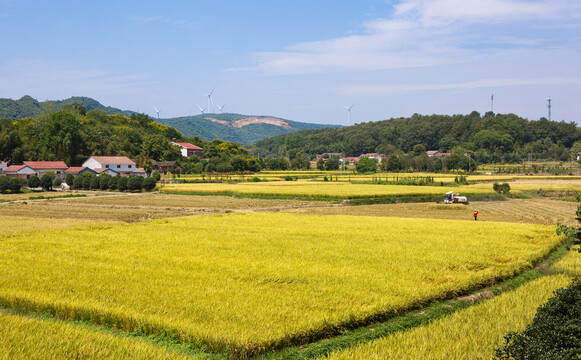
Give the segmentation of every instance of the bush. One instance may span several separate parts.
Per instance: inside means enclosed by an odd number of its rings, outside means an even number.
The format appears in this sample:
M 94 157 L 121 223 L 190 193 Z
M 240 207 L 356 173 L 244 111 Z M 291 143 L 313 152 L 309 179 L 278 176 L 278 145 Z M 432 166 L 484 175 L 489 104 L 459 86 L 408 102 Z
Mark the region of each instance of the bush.
M 579 359 L 581 355 L 581 278 L 577 277 L 569 287 L 555 291 L 555 296 L 544 305 L 539 308 L 532 322 L 520 333 L 509 332 L 505 337 L 505 345 L 496 351 L 495 359 Z
M 37 175 L 32 175 L 28 180 L 28 184 L 29 188 L 36 188 L 40 187 L 40 180 Z
M 91 178 L 90 187 L 90 189 L 94 190 L 98 190 L 100 187 L 100 178 L 97 176 Z
M 53 187 L 58 188 L 61 186 L 62 182 L 62 181 L 59 177 L 55 177 L 53 181 Z
M 360 173 L 375 173 L 377 170 L 377 161 L 374 159 L 366 157 L 362 157 L 356 164 L 356 171 Z
M 77 176 L 75 179 L 74 177 L 73 186 L 76 189 L 81 189 L 83 188 L 84 180 L 82 176 Z
M 152 177 L 147 177 L 149 178 L 145 178 L 142 183 L 142 188 L 147 191 L 151 191 L 151 190 L 155 189 L 157 181 Z
M 127 187 L 130 191 L 136 191 L 141 190 L 143 181 L 144 178 L 140 176 L 131 176 L 128 178 Z
M 41 177 L 40 182 L 40 186 L 46 191 L 52 190 L 53 182 L 53 178 L 47 173 L 46 173 Z
M 74 181 L 75 177 L 70 173 L 66 175 L 65 181 L 67 185 L 72 186 L 74 185 Z
M 153 171 L 152 176 L 152 177 L 156 182 L 160 181 L 161 177 L 160 172 L 156 170 L 157 171 Z
M 111 177 L 110 175 L 106 174 L 102 174 L 98 176 L 99 180 L 99 189 L 102 190 L 107 190 L 109 187 L 109 181 Z
M 0 176 L 0 191 L 3 192 L 9 190 L 10 186 L 10 179 L 6 176 Z
M 120 191 L 125 191 L 127 190 L 128 182 L 128 178 L 126 177 L 122 177 L 120 176 L 117 182 L 117 189 Z
M 117 176 L 110 177 L 108 180 L 108 188 L 112 190 L 113 190 L 117 189 L 118 179 L 119 181 L 120 175 L 115 175 Z
M 16 178 L 12 178 L 11 180 L 10 178 L 10 183 L 9 187 L 12 192 L 16 193 L 20 192 L 23 185 L 25 181 L 22 179 Z

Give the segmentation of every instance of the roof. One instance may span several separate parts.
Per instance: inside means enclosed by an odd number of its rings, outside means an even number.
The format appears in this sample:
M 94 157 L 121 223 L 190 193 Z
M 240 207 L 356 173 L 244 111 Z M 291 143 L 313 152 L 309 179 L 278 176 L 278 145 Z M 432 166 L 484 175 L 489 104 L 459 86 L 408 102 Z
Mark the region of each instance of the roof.
M 125 156 L 92 156 L 91 158 L 102 164 L 124 165 L 134 165 L 135 163 L 134 161 Z
M 437 150 L 428 150 L 427 153 L 429 155 L 434 155 L 440 152 Z
M 77 173 L 88 167 L 84 167 L 80 166 L 82 167 L 70 167 L 64 172 L 67 173 Z
M 138 168 L 131 173 L 146 173 L 146 170 L 145 172 L 144 168 Z
M 173 144 L 175 144 L 184 148 L 188 150 L 197 151 L 203 151 L 203 149 L 202 148 L 192 144 L 184 142 L 173 142 Z
M 177 164 L 177 161 L 158 161 L 156 165 L 156 166 L 160 167 L 164 167 L 179 166 L 179 164 Z
M 62 161 L 24 161 L 23 163 L 27 166 L 35 170 L 56 169 L 68 169 L 68 166 Z
M 115 173 L 119 173 L 113 169 L 109 168 L 94 168 L 96 169 L 91 169 L 98 174 L 100 174 L 104 172 L 111 171 Z
M 9 172 L 13 171 L 16 172 L 20 170 L 26 166 L 27 165 L 11 165 L 3 169 L 4 172 Z

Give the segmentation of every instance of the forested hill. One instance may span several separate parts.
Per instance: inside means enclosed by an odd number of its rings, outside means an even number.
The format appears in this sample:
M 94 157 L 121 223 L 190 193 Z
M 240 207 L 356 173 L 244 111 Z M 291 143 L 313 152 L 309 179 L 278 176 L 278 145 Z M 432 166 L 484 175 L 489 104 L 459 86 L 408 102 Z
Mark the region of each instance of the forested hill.
M 250 144 L 265 138 L 281 134 L 289 133 L 304 129 L 319 129 L 330 125 L 324 125 L 298 122 L 274 117 L 264 116 L 255 116 L 227 113 L 222 113 L 218 114 L 208 114 L 167 119 L 158 119 L 160 123 L 173 127 L 180 131 L 183 135 L 189 137 L 198 136 L 207 142 L 217 138 L 225 141 L 229 141 L 244 144 Z
M 185 140 L 177 130 L 158 123 L 144 114 L 132 114 L 130 118 L 121 114 L 110 115 L 101 110 L 87 111 L 82 105 L 76 104 L 64 105 L 60 111 L 34 117 L 28 117 L 13 121 L 7 118 L 0 119 L 0 161 L 7 161 L 16 165 L 24 161 L 60 160 L 69 165 L 79 165 L 92 155 L 125 155 L 139 162 L 139 159 L 176 160 L 180 155 L 179 149 L 171 146 L 172 139 Z
M 377 152 L 388 155 L 397 151 L 409 152 L 417 144 L 422 144 L 426 149 L 463 154 L 467 151 L 473 151 L 475 156 L 482 162 L 495 161 L 519 161 L 530 153 L 537 159 L 550 158 L 569 160 L 571 149 L 581 151 L 581 133 L 575 123 L 555 122 L 542 118 L 537 121 L 530 121 L 513 114 L 494 114 L 489 112 L 482 116 L 477 112 L 466 115 L 431 115 L 425 116 L 416 114 L 408 118 L 394 118 L 387 120 L 359 124 L 342 128 L 328 128 L 317 130 L 305 130 L 290 134 L 281 135 L 262 140 L 253 145 L 250 150 L 262 154 L 276 156 L 285 155 L 292 158 L 300 154 L 310 156 L 327 152 L 342 152 L 346 156 L 358 156 L 363 153 Z
M 87 111 L 96 110 L 100 110 L 110 115 L 121 114 L 130 117 L 134 112 L 102 105 L 96 100 L 86 97 L 73 97 L 63 100 L 49 100 L 40 102 L 29 96 L 24 96 L 17 100 L 5 98 L 0 98 L 0 118 L 7 118 L 13 120 L 29 117 L 36 117 L 42 114 L 55 112 L 60 110 L 63 106 L 77 103 L 83 106 Z

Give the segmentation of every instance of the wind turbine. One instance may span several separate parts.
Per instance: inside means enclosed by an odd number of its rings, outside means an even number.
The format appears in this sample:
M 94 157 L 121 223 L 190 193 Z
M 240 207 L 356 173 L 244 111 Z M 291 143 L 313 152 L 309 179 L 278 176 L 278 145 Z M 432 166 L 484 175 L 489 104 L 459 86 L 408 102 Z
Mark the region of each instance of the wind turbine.
M 205 114 L 206 108 L 202 108 L 199 104 L 198 107 L 200 110 L 203 116 L 204 112 Z
M 225 108 L 225 104 L 221 106 L 219 105 L 217 105 L 221 114 L 223 111 L 224 106 Z
M 213 113 L 213 111 L 211 107 L 211 103 L 212 101 L 211 97 L 215 89 L 215 86 L 211 91 L 211 92 L 207 94 L 208 98 L 208 105 L 207 110 L 212 113 Z
M 351 104 L 353 105 L 349 106 L 344 105 L 344 107 L 347 109 L 348 113 L 348 126 L 350 126 L 351 118 L 351 111 L 352 107 L 356 104 Z
M 161 111 L 162 110 L 159 110 L 154 106 L 155 111 L 157 114 L 157 118 L 159 121 L 160 117 L 159 115 Z

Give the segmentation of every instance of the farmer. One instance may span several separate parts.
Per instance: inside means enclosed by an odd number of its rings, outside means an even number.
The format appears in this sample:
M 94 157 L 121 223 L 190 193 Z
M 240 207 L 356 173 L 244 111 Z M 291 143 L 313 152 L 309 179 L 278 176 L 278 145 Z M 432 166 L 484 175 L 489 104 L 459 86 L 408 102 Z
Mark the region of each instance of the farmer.
M 475 210 L 473 214 L 475 222 L 477 219 L 478 213 L 479 212 Z

